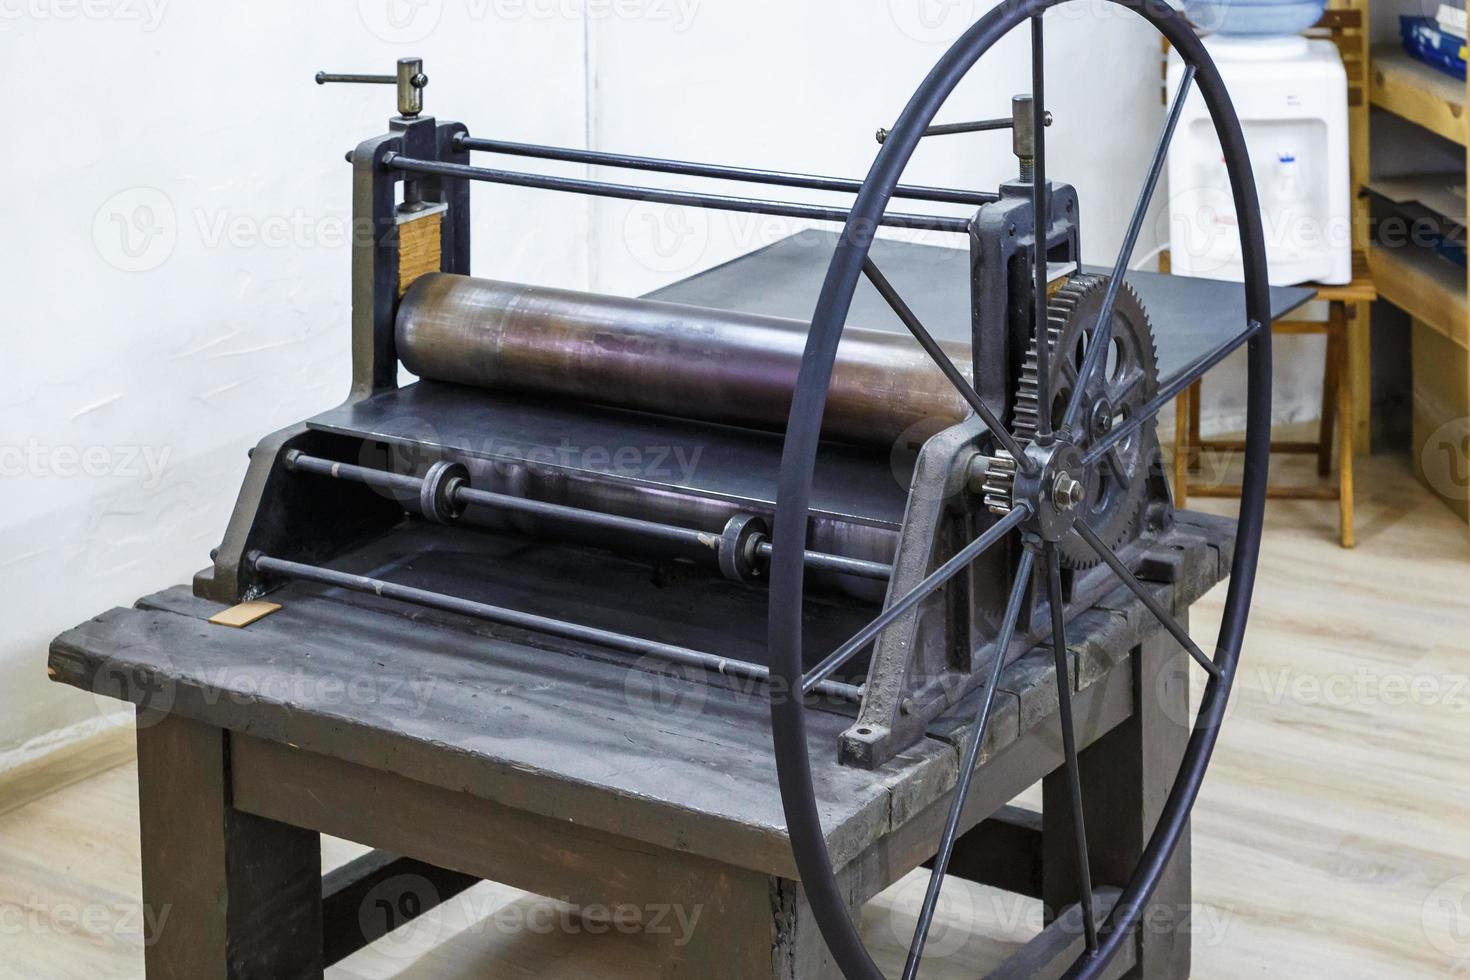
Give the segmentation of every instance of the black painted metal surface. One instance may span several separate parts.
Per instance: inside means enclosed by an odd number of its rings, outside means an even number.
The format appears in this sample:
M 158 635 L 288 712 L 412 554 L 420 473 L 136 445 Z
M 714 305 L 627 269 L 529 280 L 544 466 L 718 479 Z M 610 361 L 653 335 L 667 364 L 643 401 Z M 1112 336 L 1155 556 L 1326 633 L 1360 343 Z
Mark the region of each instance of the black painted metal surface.
M 833 232 L 805 231 L 647 294 L 650 299 L 809 320 L 839 236 Z M 1248 339 L 1241 284 L 1146 272 L 1130 272 L 1126 280 L 1136 289 L 1150 315 L 1157 343 L 1161 387 L 1190 373 L 1221 347 L 1233 349 Z M 969 254 L 967 250 L 881 239 L 874 241 L 870 255 L 938 340 L 970 343 Z M 871 283 L 859 282 L 847 323 L 852 326 L 906 333 L 905 327 Z M 1312 299 L 1314 290 L 1304 287 L 1280 287 L 1271 289 L 1271 316 L 1278 320 Z M 1083 271 L 1104 274 L 1110 270 L 1088 265 Z

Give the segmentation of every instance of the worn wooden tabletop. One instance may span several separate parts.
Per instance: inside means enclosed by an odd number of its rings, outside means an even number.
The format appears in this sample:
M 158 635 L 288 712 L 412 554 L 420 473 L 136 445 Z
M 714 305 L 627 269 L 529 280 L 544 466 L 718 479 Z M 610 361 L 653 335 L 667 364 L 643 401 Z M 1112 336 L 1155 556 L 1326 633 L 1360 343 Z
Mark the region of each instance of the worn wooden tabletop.
M 542 637 L 337 590 L 293 583 L 270 596 L 284 608 L 242 630 L 208 623 L 221 607 L 177 587 L 100 615 L 56 639 L 49 658 L 53 680 L 468 794 L 551 818 L 777 875 L 795 876 L 776 780 L 764 692 L 722 678 L 627 669 L 627 659 L 590 647 L 559 653 Z M 836 739 L 851 717 L 820 709 L 809 713 L 815 785 L 835 864 L 842 865 L 950 789 L 973 708 L 964 702 L 904 754 L 875 772 L 837 765 Z M 1228 574 L 1234 523 L 1186 512 L 1150 552 L 1156 567 L 1173 567 L 1176 582 L 1158 588 L 1179 611 Z M 1121 588 L 1072 622 L 1070 641 L 1078 690 L 1084 690 L 1128 661 L 1128 652 L 1158 628 L 1137 600 Z M 985 752 L 988 759 L 1054 713 L 1057 702 L 1051 653 L 1039 649 L 1008 666 Z M 399 580 L 420 564 L 467 562 L 489 536 L 447 534 L 419 526 L 410 541 L 389 539 L 358 555 L 355 566 Z M 605 597 L 588 596 L 584 614 L 595 622 L 623 586 L 612 581 Z M 688 637 L 649 625 L 646 635 L 681 643 Z M 764 632 L 761 619 L 747 642 Z

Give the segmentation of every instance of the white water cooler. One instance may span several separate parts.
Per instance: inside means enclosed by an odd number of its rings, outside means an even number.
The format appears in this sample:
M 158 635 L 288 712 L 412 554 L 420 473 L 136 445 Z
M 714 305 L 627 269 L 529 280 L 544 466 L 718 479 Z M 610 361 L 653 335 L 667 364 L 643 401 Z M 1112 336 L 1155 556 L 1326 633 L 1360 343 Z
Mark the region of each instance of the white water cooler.
M 1271 283 L 1276 286 L 1303 283 L 1345 284 L 1352 279 L 1351 199 L 1346 71 L 1332 42 L 1294 35 L 1263 37 L 1213 35 L 1204 41 L 1221 72 L 1241 121 L 1259 193 Z M 1168 159 L 1170 246 L 1173 273 L 1216 279 L 1239 280 L 1243 277 L 1235 210 L 1220 147 L 1204 103 L 1196 88 L 1181 118 Z M 1184 68 L 1176 52 L 1171 58 L 1168 73 L 1169 92 L 1176 92 Z

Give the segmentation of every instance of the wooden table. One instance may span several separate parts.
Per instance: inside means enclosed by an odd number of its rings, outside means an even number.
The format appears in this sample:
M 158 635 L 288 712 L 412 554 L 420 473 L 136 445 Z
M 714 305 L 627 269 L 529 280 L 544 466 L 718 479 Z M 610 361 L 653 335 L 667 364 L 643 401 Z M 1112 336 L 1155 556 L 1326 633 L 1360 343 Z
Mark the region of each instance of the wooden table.
M 555 652 L 535 636 L 335 590 L 292 584 L 272 596 L 283 609 L 240 630 L 207 622 L 221 607 L 177 587 L 96 617 L 56 639 L 49 660 L 53 679 L 137 704 L 144 901 L 169 911 L 166 928 L 146 953 L 149 978 L 317 977 L 333 962 L 481 878 L 579 904 L 617 908 L 658 938 L 662 977 L 704 980 L 837 977 L 802 894 L 784 827 L 763 694 L 720 677 L 651 675 L 601 650 Z M 1187 735 L 1189 660 L 1121 588 L 1072 624 L 1076 714 L 1095 882 L 1123 884 L 1164 801 Z M 1034 897 L 1059 910 L 1075 899 L 1052 656 L 1039 648 L 1008 667 L 951 871 Z M 815 780 L 834 861 L 856 906 L 932 857 L 974 707 L 965 702 L 901 757 L 873 772 L 836 765 L 835 742 L 849 718 L 813 709 L 811 722 Z M 1176 616 L 1229 571 L 1232 523 L 1183 512 L 1142 564 Z M 1185 843 L 1156 899 L 1159 913 L 1117 964 L 1116 974 L 1178 978 L 1188 974 L 1189 850 Z M 419 525 L 367 547 L 354 562 L 399 569 L 425 548 L 483 549 L 468 559 L 499 560 L 493 535 L 458 535 Z M 995 976 L 1049 976 L 1081 947 L 1075 923 L 1062 915 Z M 319 844 L 324 832 L 380 850 L 322 878 Z M 1042 813 L 1023 812 L 1007 804 L 1038 779 L 1044 781 Z M 534 571 L 542 546 L 522 545 L 516 558 Z

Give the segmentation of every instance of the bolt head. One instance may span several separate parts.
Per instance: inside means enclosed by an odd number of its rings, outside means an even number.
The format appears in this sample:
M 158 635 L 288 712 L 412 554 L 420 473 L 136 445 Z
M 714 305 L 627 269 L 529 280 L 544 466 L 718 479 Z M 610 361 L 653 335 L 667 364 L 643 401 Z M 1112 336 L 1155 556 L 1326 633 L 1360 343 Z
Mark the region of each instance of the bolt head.
M 1084 484 L 1065 472 L 1057 474 L 1053 481 L 1052 501 L 1057 510 L 1063 512 L 1069 512 L 1081 503 L 1085 490 Z

